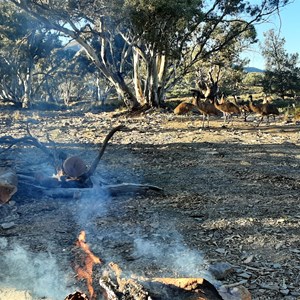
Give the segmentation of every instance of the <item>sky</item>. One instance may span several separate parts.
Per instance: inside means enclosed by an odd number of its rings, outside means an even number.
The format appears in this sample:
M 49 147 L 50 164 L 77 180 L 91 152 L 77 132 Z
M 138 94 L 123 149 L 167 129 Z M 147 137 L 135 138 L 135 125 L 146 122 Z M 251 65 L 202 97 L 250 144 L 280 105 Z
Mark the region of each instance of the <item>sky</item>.
M 300 39 L 299 35 L 300 23 L 300 0 L 295 0 L 290 4 L 281 9 L 280 16 L 276 15 L 271 17 L 268 23 L 256 25 L 257 37 L 260 42 L 264 41 L 263 33 L 271 29 L 275 29 L 275 33 L 279 34 L 280 38 L 285 38 L 285 50 L 289 53 L 300 53 Z M 257 68 L 264 69 L 264 59 L 260 52 L 259 46 L 256 44 L 250 51 L 246 51 L 243 55 L 243 57 L 246 57 L 251 60 L 248 66 Z

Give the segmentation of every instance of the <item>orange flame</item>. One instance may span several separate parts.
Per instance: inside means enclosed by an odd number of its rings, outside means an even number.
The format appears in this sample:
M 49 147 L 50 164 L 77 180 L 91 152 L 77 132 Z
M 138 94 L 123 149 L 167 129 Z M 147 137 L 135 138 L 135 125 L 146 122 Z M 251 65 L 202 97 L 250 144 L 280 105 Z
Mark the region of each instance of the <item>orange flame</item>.
M 99 264 L 102 263 L 102 262 L 99 257 L 95 256 L 91 251 L 87 243 L 86 242 L 86 235 L 85 231 L 81 231 L 78 237 L 76 242 L 76 246 L 83 250 L 85 256 L 83 259 L 83 266 L 78 265 L 78 263 L 75 267 L 75 270 L 77 274 L 79 279 L 85 279 L 86 281 L 88 290 L 90 295 L 90 299 L 95 299 L 96 296 L 94 292 L 93 283 L 93 268 L 95 264 Z

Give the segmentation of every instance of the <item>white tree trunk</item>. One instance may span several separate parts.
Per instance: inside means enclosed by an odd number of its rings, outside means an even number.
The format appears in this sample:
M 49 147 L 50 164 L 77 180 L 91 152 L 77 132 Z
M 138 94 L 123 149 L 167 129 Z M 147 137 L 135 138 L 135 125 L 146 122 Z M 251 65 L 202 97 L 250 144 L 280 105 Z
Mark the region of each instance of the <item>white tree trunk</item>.
M 141 83 L 140 72 L 140 68 L 141 58 L 138 52 L 134 48 L 133 53 L 133 58 L 134 76 L 134 83 L 135 93 L 137 100 L 140 104 L 142 106 L 147 103 L 146 102 L 145 97 L 144 97 Z
M 32 70 L 30 67 L 26 69 L 28 70 L 27 71 L 26 76 L 24 82 L 24 94 L 22 102 L 22 108 L 29 108 L 29 107 L 31 103 L 31 98 L 32 80 Z

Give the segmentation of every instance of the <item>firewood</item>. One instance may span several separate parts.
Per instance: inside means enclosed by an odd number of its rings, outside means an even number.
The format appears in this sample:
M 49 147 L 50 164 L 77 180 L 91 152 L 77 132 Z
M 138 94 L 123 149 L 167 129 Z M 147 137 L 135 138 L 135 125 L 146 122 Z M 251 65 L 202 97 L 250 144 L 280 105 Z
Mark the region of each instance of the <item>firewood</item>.
M 77 178 L 84 174 L 87 170 L 87 166 L 86 165 L 80 157 L 76 156 L 72 156 L 68 158 L 63 162 L 63 170 L 66 174 L 68 176 L 72 178 Z
M 104 192 L 112 196 L 115 196 L 127 194 L 144 194 L 149 191 L 160 192 L 158 193 L 163 193 L 163 189 L 159 187 L 151 185 L 142 184 L 126 183 L 122 184 L 112 185 L 99 186 L 98 188 L 95 184 L 93 188 L 55 188 L 43 191 L 46 195 L 54 197 L 71 198 L 78 198 L 86 196 L 84 195 L 89 195 L 93 193 L 95 194 Z
M 124 131 L 129 130 L 123 125 L 119 125 L 111 130 L 107 135 L 104 141 L 103 142 L 101 147 L 97 156 L 94 160 L 89 169 L 85 173 L 80 176 L 79 175 L 79 179 L 82 181 L 85 181 L 93 175 L 104 153 L 107 145 L 109 141 L 112 137 L 117 131 Z
M 100 277 L 99 283 L 103 291 L 106 296 L 106 299 L 111 300 L 127 299 L 140 300 L 152 300 L 149 294 L 141 284 L 131 278 L 122 278 L 121 275 L 122 271 L 116 263 L 109 263 L 110 270 L 106 270 L 101 278 Z M 115 283 L 109 275 L 114 275 L 112 276 L 116 279 Z M 112 273 L 114 274 L 109 274 Z
M 14 170 L 10 169 L 1 168 L 0 171 L 0 203 L 3 204 L 9 201 L 13 195 L 14 194 L 16 194 L 18 181 L 16 173 Z
M 117 300 L 121 299 L 117 294 L 117 286 L 108 276 L 104 276 L 99 279 L 99 284 L 102 289 L 102 293 L 105 295 L 105 299 L 110 300 Z

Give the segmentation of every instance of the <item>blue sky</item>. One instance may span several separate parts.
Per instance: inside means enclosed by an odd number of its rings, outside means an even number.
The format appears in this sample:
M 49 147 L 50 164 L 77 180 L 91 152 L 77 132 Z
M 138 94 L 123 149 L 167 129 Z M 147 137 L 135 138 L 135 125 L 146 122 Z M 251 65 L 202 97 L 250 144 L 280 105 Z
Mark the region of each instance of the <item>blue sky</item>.
M 264 38 L 263 33 L 271 29 L 274 29 L 276 33 L 279 33 L 281 38 L 285 38 L 285 50 L 289 53 L 294 53 L 298 52 L 300 55 L 300 36 L 299 32 L 300 28 L 300 0 L 294 0 L 294 2 L 281 9 L 280 16 L 276 15 L 271 17 L 268 23 L 264 24 L 257 25 L 256 28 L 258 36 L 259 41 L 263 42 Z M 264 69 L 264 60 L 260 53 L 259 45 L 255 45 L 251 50 L 244 53 L 243 57 L 246 57 L 250 59 L 249 66 Z

